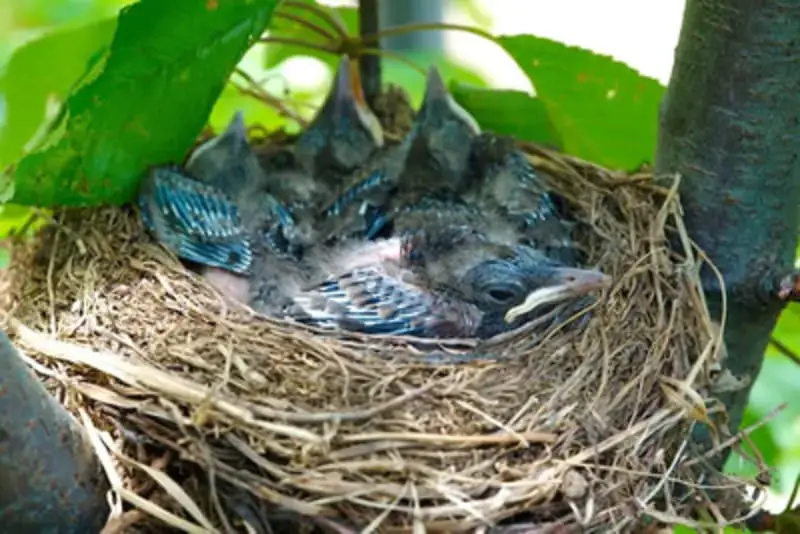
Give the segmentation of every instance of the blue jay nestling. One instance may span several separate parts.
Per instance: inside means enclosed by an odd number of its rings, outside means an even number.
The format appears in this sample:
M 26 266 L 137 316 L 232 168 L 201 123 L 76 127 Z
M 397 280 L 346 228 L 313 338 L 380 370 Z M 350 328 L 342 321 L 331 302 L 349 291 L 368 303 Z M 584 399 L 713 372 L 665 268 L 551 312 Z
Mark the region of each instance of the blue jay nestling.
M 368 172 L 361 174 L 325 212 L 327 216 L 340 217 L 351 225 L 344 233 L 372 238 L 382 233 L 389 234 L 384 227 L 392 219 L 392 213 L 407 204 L 413 204 L 424 197 L 435 195 L 452 196 L 462 187 L 467 171 L 470 143 L 481 131 L 474 118 L 455 101 L 449 93 L 437 69 L 431 65 L 427 75 L 423 102 L 415 117 L 411 130 L 400 144 L 386 149 L 378 160 L 373 162 Z
M 275 170 L 262 168 L 255 150 L 248 139 L 243 114 L 237 111 L 225 131 L 220 135 L 199 146 L 190 156 L 186 164 L 187 171 L 198 180 L 210 184 L 229 195 L 238 207 L 242 223 L 255 246 L 280 246 L 286 249 L 299 250 L 312 236 L 302 234 L 292 209 L 292 193 L 286 183 L 286 176 Z M 304 177 L 299 173 L 298 178 Z
M 509 246 L 492 242 L 483 234 L 468 227 L 439 227 L 435 225 L 404 236 L 375 241 L 384 250 L 381 261 L 365 261 L 349 270 L 327 278 L 293 295 L 289 314 L 297 320 L 322 328 L 357 331 L 362 333 L 408 335 L 423 337 L 490 337 L 526 322 L 541 305 L 579 297 L 608 284 L 609 277 L 596 270 L 570 268 L 548 258 L 535 249 L 521 245 Z
M 254 251 L 274 250 L 276 254 L 296 254 L 302 243 L 291 211 L 270 193 L 269 177 L 264 173 L 249 142 L 242 114 L 237 111 L 224 132 L 199 146 L 188 158 L 185 172 L 173 166 L 153 169 L 143 181 L 138 201 L 144 223 L 159 240 L 183 259 L 199 265 L 201 274 L 234 300 L 244 301 L 247 297 L 247 276 L 250 272 Z
M 357 71 L 347 57 L 342 57 L 329 93 L 324 103 L 309 126 L 290 145 L 258 147 L 257 156 L 267 177 L 268 191 L 293 214 L 297 233 L 307 243 L 318 239 L 317 234 L 336 235 L 336 230 L 328 229 L 321 211 L 344 191 L 345 178 L 359 169 L 378 153 L 384 145 L 383 129 L 365 102 Z
M 349 174 L 364 164 L 373 153 L 384 145 L 383 130 L 377 118 L 365 102 L 356 64 L 352 64 L 346 56 L 342 56 L 335 77 L 333 85 L 323 105 L 311 123 L 296 140 L 294 147 L 294 154 L 312 174 Z
M 312 217 L 343 190 L 342 179 L 359 168 L 383 146 L 384 142 L 382 127 L 364 100 L 360 82 L 348 58 L 344 56 L 340 61 L 331 89 L 325 101 L 313 120 L 291 145 L 259 148 L 257 155 L 262 167 L 269 178 L 269 191 L 281 202 L 293 210 L 306 210 L 308 217 Z
M 572 224 L 564 219 L 557 209 L 552 196 L 542 179 L 538 176 L 522 151 L 518 149 L 513 138 L 485 132 L 474 140 L 470 149 L 468 186 L 462 190 L 461 195 L 465 203 L 484 213 L 492 213 L 518 228 L 520 241 L 543 251 L 547 255 L 573 266 L 577 261 L 577 250 L 571 236 Z
M 276 209 L 280 219 L 285 225 L 291 222 L 291 213 L 275 198 L 273 180 L 261 166 L 254 150 L 248 139 L 243 114 L 238 110 L 222 134 L 207 141 L 196 148 L 189 157 L 185 166 L 188 173 L 198 180 L 223 192 L 237 204 L 243 225 L 251 231 L 259 224 L 258 220 L 265 210 Z
M 237 110 L 223 132 L 196 147 L 189 156 L 184 166 L 189 174 L 201 181 L 217 188 L 234 198 L 245 195 L 250 191 L 266 187 L 267 178 L 261 169 L 247 136 L 247 130 L 242 112 Z

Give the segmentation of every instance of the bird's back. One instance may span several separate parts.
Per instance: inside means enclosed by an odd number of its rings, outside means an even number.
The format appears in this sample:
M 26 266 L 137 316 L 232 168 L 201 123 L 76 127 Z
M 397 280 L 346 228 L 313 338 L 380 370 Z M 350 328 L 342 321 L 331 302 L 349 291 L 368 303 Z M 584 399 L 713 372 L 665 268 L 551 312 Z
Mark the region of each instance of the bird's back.
M 528 161 L 524 153 L 517 148 L 513 138 L 492 133 L 484 132 L 472 144 L 470 156 L 470 184 L 462 196 L 466 202 L 484 211 L 496 214 L 518 229 L 520 241 L 544 251 L 552 257 L 573 265 L 578 261 L 577 247 L 572 238 L 572 225 L 557 208 L 553 195 Z

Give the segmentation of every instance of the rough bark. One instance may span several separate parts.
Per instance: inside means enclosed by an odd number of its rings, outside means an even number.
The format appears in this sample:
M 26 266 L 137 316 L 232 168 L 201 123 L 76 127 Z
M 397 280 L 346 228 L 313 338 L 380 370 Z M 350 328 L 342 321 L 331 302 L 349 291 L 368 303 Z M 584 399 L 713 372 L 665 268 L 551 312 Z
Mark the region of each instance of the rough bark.
M 99 532 L 109 515 L 105 494 L 108 488 L 107 481 L 81 429 L 72 417 L 46 390 L 21 359 L 5 334 L 0 331 L 0 523 L 2 532 L 23 532 L 79 534 Z
M 729 356 L 724 365 L 737 377 L 750 382 L 745 388 L 718 395 L 729 413 L 729 429 L 738 429 L 751 387 L 759 372 L 768 338 L 785 303 L 777 297 L 777 282 L 791 271 L 796 250 L 800 196 L 800 165 L 797 158 L 800 135 L 800 0 L 688 0 L 668 91 L 662 106 L 656 165 L 657 173 L 678 172 L 682 175 L 681 192 L 687 227 L 692 237 L 722 272 L 729 306 L 724 336 Z M 702 274 L 712 314 L 719 318 L 722 288 L 708 268 Z M 709 445 L 708 433 L 702 429 L 698 436 L 702 444 Z M 718 465 L 724 461 L 726 453 L 715 459 Z

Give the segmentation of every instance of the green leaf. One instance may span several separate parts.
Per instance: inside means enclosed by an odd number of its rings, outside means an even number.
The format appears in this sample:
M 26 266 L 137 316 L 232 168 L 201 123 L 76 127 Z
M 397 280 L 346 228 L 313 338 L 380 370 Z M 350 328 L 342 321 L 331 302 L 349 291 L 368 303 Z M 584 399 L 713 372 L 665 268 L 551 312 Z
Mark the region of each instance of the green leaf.
M 109 52 L 97 61 L 87 77 L 92 80 L 69 96 L 62 114 L 41 149 L 25 157 L 15 170 L 15 203 L 49 206 L 124 203 L 134 196 L 142 174 L 149 165 L 179 161 L 205 123 L 210 111 L 236 64 L 250 45 L 258 38 L 270 19 L 277 0 L 252 0 L 248 2 L 199 2 L 195 0 L 142 0 L 121 12 L 116 33 Z
M 7 111 L 4 124 L 0 128 L 0 166 L 16 161 L 22 154 L 23 147 L 35 133 L 44 119 L 48 98 L 54 97 L 63 100 L 75 82 L 86 69 L 90 58 L 110 43 L 117 23 L 116 17 L 76 28 L 54 31 L 19 48 L 14 54 L 0 77 L 0 93 L 5 100 Z
M 26 207 L 13 204 L 0 205 L 0 239 L 5 238 L 14 233 L 24 226 L 30 219 L 32 215 L 31 208 Z
M 611 58 L 549 40 L 528 35 L 499 37 L 497 41 L 516 61 L 534 85 L 538 96 L 548 109 L 549 115 L 563 139 L 563 148 L 566 152 L 611 168 L 634 169 L 643 163 L 652 161 L 656 144 L 658 109 L 665 90 L 656 80 L 643 76 L 630 67 Z
M 521 91 L 488 89 L 471 86 L 461 83 L 455 82 L 450 84 L 450 89 L 456 101 L 472 114 L 484 130 L 513 136 L 519 140 L 536 142 L 557 149 L 561 149 L 562 141 L 549 116 L 547 108 L 540 100 Z
M 0 245 L 0 269 L 4 269 L 8 267 L 10 263 L 10 251 L 6 248 Z
M 317 58 L 334 69 L 339 60 L 339 56 L 331 53 L 297 44 L 289 44 L 277 42 L 268 42 L 265 47 L 264 64 L 266 68 L 273 68 L 289 58 L 301 55 Z M 335 46 L 337 42 L 332 42 L 317 32 L 295 21 L 276 16 L 269 29 L 268 37 L 282 38 L 311 44 L 317 46 Z M 347 35 L 358 35 L 358 10 L 353 8 L 333 8 L 321 5 L 312 0 L 300 0 L 296 3 L 312 5 L 338 19 L 347 28 Z M 307 10 L 284 7 L 280 11 L 300 18 L 323 28 L 335 36 L 335 30 L 324 20 Z

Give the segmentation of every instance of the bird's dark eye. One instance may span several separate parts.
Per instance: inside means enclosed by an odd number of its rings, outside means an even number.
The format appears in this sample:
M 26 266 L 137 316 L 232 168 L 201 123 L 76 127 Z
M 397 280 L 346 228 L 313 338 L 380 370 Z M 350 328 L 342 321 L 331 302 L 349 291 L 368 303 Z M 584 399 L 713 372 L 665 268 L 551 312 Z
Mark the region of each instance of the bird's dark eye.
M 488 289 L 487 294 L 490 299 L 497 304 L 504 305 L 509 303 L 517 297 L 517 292 L 513 290 L 513 288 L 505 286 L 495 287 Z
M 504 290 L 490 290 L 489 295 L 491 298 L 499 302 L 502 302 L 510 300 L 515 296 L 512 292 Z

